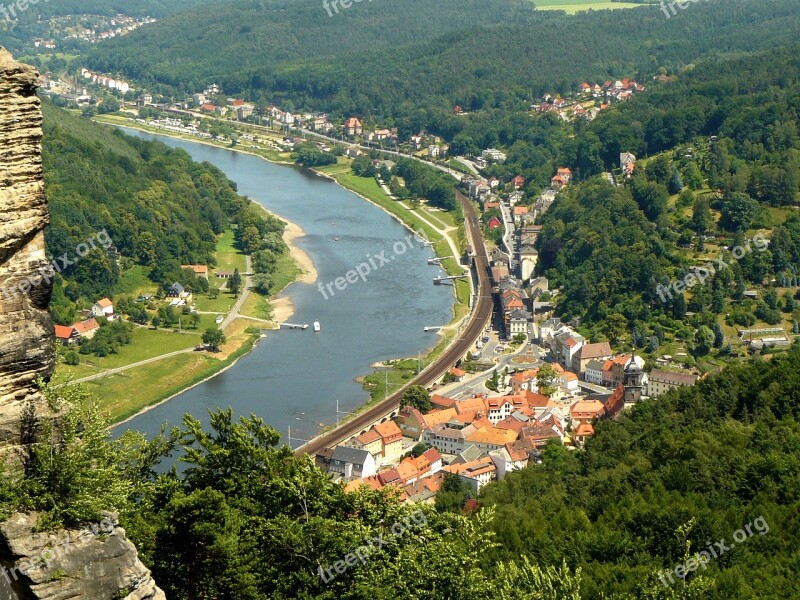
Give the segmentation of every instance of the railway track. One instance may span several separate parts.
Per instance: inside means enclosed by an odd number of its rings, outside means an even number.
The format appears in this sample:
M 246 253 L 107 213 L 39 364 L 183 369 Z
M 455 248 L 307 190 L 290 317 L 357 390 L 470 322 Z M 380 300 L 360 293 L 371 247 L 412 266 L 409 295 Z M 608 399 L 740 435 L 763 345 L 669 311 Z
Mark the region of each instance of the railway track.
M 313 456 L 325 448 L 333 446 L 372 426 L 372 424 L 398 408 L 403 394 L 407 386 L 416 385 L 429 386 L 435 382 L 471 349 L 472 344 L 479 337 L 491 317 L 493 305 L 488 255 L 481 235 L 479 218 L 474 206 L 467 198 L 456 189 L 456 196 L 462 207 L 465 220 L 474 253 L 473 259 L 478 279 L 477 292 L 477 301 L 473 309 L 471 317 L 461 337 L 456 341 L 436 360 L 406 386 L 379 403 L 371 406 L 337 428 L 322 435 L 295 450 L 295 455 L 309 454 Z

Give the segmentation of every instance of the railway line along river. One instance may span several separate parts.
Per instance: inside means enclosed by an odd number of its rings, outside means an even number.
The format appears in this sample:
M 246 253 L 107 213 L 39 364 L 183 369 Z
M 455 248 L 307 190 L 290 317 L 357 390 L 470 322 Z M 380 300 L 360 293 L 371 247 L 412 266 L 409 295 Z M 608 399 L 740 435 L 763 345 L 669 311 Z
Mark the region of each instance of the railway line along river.
M 341 417 L 365 403 L 369 395 L 354 378 L 368 374 L 374 362 L 424 353 L 437 342 L 436 334 L 423 332 L 423 327 L 450 323 L 454 301 L 452 287 L 431 284 L 439 269 L 426 263 L 434 252 L 408 239 L 409 231 L 383 210 L 327 179 L 305 170 L 270 163 L 258 157 L 189 141 L 125 129 L 126 133 L 148 139 L 157 139 L 172 147 L 185 149 L 194 160 L 213 163 L 238 185 L 239 193 L 248 196 L 272 212 L 300 226 L 305 233 L 294 242 L 311 257 L 319 278 L 313 283 L 294 282 L 280 294 L 291 298 L 296 308 L 291 323 L 320 323 L 321 329 L 273 331 L 229 370 L 120 425 L 118 429 L 136 429 L 150 436 L 158 432 L 162 424 L 176 425 L 187 412 L 207 422 L 209 408 L 231 406 L 236 414 L 256 414 L 281 433 L 285 442 L 290 426 L 294 448 L 320 431 L 321 426 L 337 423 L 337 401 Z M 373 265 L 367 278 L 330 290 L 323 285 L 337 280 L 361 263 L 368 263 Z

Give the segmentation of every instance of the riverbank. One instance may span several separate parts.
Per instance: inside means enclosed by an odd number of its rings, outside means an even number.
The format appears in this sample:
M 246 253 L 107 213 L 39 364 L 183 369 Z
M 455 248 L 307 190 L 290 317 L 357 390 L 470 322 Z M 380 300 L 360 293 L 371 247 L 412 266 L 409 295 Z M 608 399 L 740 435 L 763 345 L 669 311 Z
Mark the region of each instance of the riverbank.
M 386 195 L 372 179 L 359 178 L 357 181 L 350 171 L 349 164 L 340 163 L 332 168 L 341 171 L 337 174 L 326 173 L 324 169 L 313 169 L 320 175 L 331 179 L 341 187 L 374 205 L 409 229 L 432 241 L 432 246 L 438 257 L 446 257 L 443 266 L 449 274 L 463 273 L 446 238 L 426 221 L 424 216 L 429 214 L 423 211 L 418 215 L 412 210 Z M 273 156 L 268 156 L 240 145 L 233 147 L 219 143 L 146 127 L 116 119 L 112 124 L 156 135 L 160 135 L 244 154 L 249 154 L 273 163 L 285 166 L 294 164 L 287 160 L 275 160 Z M 423 368 L 443 352 L 458 335 L 454 327 L 431 336 L 431 343 L 421 358 Z M 450 323 L 458 323 L 468 312 L 469 285 L 462 281 L 460 286 L 454 290 L 457 301 L 453 308 Z M 272 312 L 271 321 L 285 321 L 294 313 L 294 305 L 290 296 L 281 296 L 270 301 Z M 316 279 L 316 272 L 309 256 L 295 250 L 293 256 L 305 273 L 301 281 L 312 284 Z M 301 228 L 289 226 L 285 234 L 288 243 L 303 235 Z M 373 384 L 365 381 L 365 389 L 371 392 L 373 401 L 378 395 Z M 394 382 L 396 378 L 394 374 L 390 374 L 390 379 Z M 461 245 L 461 240 L 457 239 L 456 244 Z M 372 379 L 370 375 L 361 379 Z M 439 219 L 434 220 L 444 226 Z M 398 371 L 398 378 L 403 375 Z

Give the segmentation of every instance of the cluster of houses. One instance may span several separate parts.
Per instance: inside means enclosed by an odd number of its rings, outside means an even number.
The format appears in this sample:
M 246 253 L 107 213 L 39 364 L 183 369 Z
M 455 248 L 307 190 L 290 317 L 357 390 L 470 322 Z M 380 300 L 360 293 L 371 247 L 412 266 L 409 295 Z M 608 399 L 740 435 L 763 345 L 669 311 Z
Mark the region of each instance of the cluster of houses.
M 457 399 L 435 394 L 431 398 L 433 409 L 425 414 L 411 406 L 403 407 L 395 419 L 386 421 L 334 448 L 324 450 L 316 458 L 317 464 L 345 482 L 347 491 L 364 486 L 379 489 L 394 485 L 405 502 L 433 502 L 446 474 L 454 475 L 476 492 L 492 481 L 502 480 L 508 473 L 540 461 L 540 453 L 551 439 L 578 449 L 594 432 L 593 423 L 602 418 L 616 418 L 622 410 L 638 403 L 643 393 L 643 374 L 638 357 L 628 355 L 617 360 L 621 367 L 621 379 L 615 390 L 586 396 L 577 394 L 577 376 L 556 363 L 557 381 L 553 382 L 558 391 L 547 396 L 538 392 L 538 369 L 517 372 L 511 379 L 511 393 L 500 396 L 477 395 L 471 398 Z M 421 443 L 428 449 L 416 457 L 402 452 Z
M 124 95 L 133 89 L 128 82 L 106 75 L 95 73 L 85 68 L 81 69 L 81 77 L 91 83 L 99 86 L 118 91 Z
M 555 317 L 538 324 L 538 337 L 544 347 L 548 347 L 559 364 L 573 372 L 585 382 L 613 389 L 623 383 L 625 366 L 630 362 L 632 356 L 625 354 L 615 357 L 608 342 L 589 343 L 585 338 L 559 319 Z M 647 373 L 643 373 L 642 380 L 645 396 L 656 397 L 675 388 L 694 385 L 700 379 L 698 375 L 687 370 L 677 371 L 656 368 Z M 644 366 L 644 361 L 639 356 L 632 358 L 641 370 Z
M 100 327 L 97 318 L 104 318 L 109 321 L 113 321 L 116 317 L 112 301 L 108 298 L 102 298 L 95 303 L 85 316 L 86 318 L 69 326 L 55 325 L 55 335 L 57 340 L 64 345 L 67 346 L 80 343 L 82 339 L 92 339 Z
M 614 102 L 623 102 L 628 100 L 638 93 L 646 91 L 644 86 L 628 78 L 622 80 L 608 81 L 602 84 L 592 84 L 584 82 L 579 87 L 575 96 L 567 99 L 559 95 L 544 94 L 541 102 L 531 105 L 531 110 L 536 113 L 551 113 L 566 122 L 576 118 L 581 118 L 591 121 L 602 111 L 607 109 Z
M 133 17 L 121 14 L 117 15 L 109 19 L 105 17 L 97 17 L 98 21 L 93 27 L 84 27 L 85 18 L 76 24 L 67 22 L 63 24 L 73 33 L 67 37 L 88 41 L 90 43 L 95 43 L 125 35 L 145 25 L 156 22 L 155 18 L 149 16 L 141 18 Z M 57 20 L 72 20 L 79 18 L 76 16 L 67 16 L 58 18 Z

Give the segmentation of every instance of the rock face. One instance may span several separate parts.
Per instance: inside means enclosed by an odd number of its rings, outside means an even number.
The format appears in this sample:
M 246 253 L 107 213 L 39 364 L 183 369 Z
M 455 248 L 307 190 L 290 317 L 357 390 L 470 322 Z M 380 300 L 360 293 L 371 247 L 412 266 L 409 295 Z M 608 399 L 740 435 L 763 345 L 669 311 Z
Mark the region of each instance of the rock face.
M 53 346 L 54 332 L 48 309 L 52 288 L 51 282 L 40 277 L 40 270 L 47 264 L 43 232 L 49 217 L 44 190 L 41 150 L 42 134 L 42 115 L 39 100 L 36 96 L 37 74 L 34 68 L 15 62 L 5 49 L 0 48 L 0 445 L 17 443 L 19 435 L 19 416 L 28 397 L 36 399 L 35 381 L 39 376 L 48 377 L 54 368 Z
M 135 546 L 127 539 L 124 529 L 119 527 L 114 515 L 108 515 L 98 523 L 80 530 L 34 533 L 37 515 L 18 514 L 0 525 L 0 600 L 63 600 L 80 598 L 90 600 L 166 600 L 164 593 L 156 586 L 149 571 L 139 560 Z
M 49 378 L 54 367 L 54 330 L 48 309 L 53 284 L 47 274 L 43 231 L 48 222 L 42 165 L 42 114 L 36 93 L 37 73 L 33 68 L 13 61 L 9 53 L 0 47 L 0 449 L 7 450 L 20 442 L 20 416 L 27 401 L 42 402 L 35 383 L 38 377 Z M 139 561 L 136 549 L 112 515 L 89 530 L 34 533 L 37 515 L 17 514 L 0 524 L 0 600 L 63 600 L 80 598 L 90 600 L 165 600 L 165 596 L 152 579 L 149 570 Z M 39 406 L 39 414 L 48 412 L 46 407 Z

